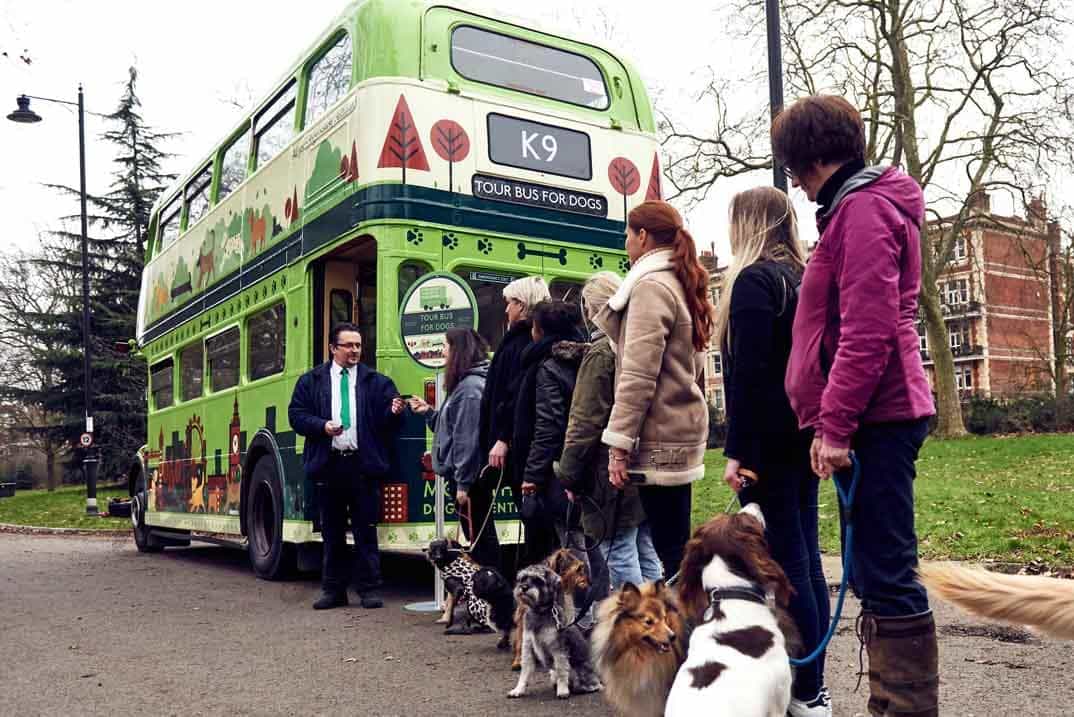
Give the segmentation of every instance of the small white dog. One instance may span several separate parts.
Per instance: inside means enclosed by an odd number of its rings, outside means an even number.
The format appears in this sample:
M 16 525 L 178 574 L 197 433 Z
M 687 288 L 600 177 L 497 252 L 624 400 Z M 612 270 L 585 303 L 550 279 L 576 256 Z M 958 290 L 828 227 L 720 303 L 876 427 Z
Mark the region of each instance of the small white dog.
M 764 535 L 764 519 L 757 504 L 750 504 L 734 515 L 718 515 L 699 528 L 688 543 L 681 573 L 680 599 L 691 617 L 702 616 L 690 639 L 686 661 L 680 667 L 666 703 L 665 717 L 694 717 L 698 715 L 737 717 L 785 717 L 791 697 L 792 676 L 784 633 L 770 600 L 785 608 L 791 589 L 785 574 L 768 553 Z

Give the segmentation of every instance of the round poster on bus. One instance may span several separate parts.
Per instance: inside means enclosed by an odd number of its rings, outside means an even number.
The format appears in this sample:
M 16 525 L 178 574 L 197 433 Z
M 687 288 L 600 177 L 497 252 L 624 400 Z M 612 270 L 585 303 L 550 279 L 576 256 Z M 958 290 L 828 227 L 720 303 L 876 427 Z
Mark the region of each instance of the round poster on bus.
M 476 298 L 461 278 L 453 274 L 439 272 L 424 275 L 408 290 L 403 300 L 400 315 L 400 331 L 404 345 L 409 355 L 423 367 L 435 369 L 445 365 L 444 352 L 447 330 L 457 327 L 477 328 Z

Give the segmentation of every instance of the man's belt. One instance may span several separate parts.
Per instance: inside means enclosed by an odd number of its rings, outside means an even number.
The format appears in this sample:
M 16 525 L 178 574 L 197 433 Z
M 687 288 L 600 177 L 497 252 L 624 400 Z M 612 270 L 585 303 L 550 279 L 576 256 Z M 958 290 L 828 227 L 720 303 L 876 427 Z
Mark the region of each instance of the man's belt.
M 358 453 L 357 449 L 342 449 L 331 448 L 331 454 L 344 457 L 348 457 L 356 455 Z

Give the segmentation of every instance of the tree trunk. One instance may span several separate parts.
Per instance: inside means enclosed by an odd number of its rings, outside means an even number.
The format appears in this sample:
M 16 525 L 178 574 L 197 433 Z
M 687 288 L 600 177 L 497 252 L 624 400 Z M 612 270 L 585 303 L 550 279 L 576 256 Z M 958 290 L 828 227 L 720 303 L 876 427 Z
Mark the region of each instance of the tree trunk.
M 56 448 L 55 443 L 50 437 L 45 444 L 46 470 L 47 490 L 51 492 L 57 488 L 58 483 L 56 473 Z
M 919 296 L 919 301 L 923 311 L 930 355 L 934 363 L 934 388 L 936 395 L 938 421 L 934 434 L 942 439 L 966 435 L 954 374 L 954 364 L 947 331 L 941 310 L 939 292 L 933 270 L 931 249 L 923 247 L 923 259 L 922 286 Z

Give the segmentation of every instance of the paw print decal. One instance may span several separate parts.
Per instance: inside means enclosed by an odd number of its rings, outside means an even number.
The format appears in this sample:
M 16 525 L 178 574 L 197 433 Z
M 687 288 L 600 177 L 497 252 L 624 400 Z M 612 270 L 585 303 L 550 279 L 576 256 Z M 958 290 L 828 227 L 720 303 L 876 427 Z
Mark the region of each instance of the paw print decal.
M 417 229 L 411 229 L 407 230 L 406 237 L 408 243 L 415 245 L 421 244 L 423 241 L 423 235 L 421 231 Z
M 601 269 L 603 266 L 603 257 L 596 254 L 592 254 L 589 258 L 589 263 L 592 269 L 597 270 Z
M 620 258 L 619 263 L 619 273 L 625 274 L 629 272 L 630 268 L 630 264 L 628 258 Z
M 491 240 L 483 238 L 477 240 L 477 247 L 478 251 L 485 255 L 489 255 L 492 251 L 493 246 Z
M 454 233 L 445 233 L 442 237 L 442 243 L 444 247 L 450 250 L 454 250 L 458 247 L 459 241 L 457 237 Z

